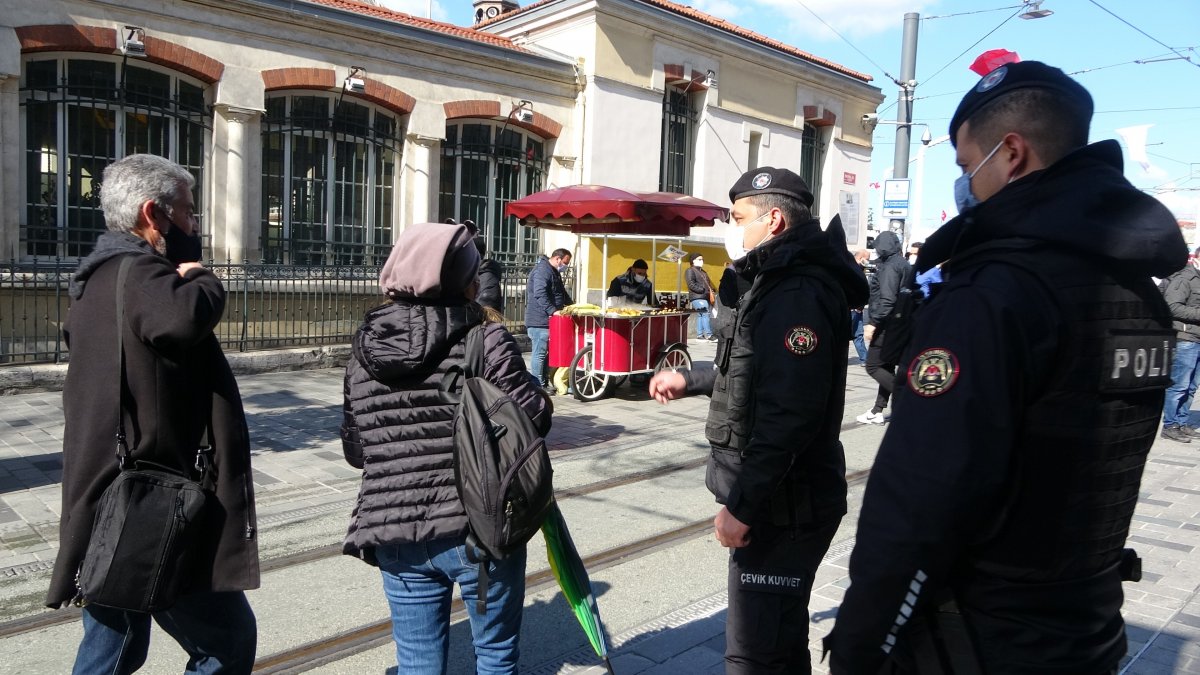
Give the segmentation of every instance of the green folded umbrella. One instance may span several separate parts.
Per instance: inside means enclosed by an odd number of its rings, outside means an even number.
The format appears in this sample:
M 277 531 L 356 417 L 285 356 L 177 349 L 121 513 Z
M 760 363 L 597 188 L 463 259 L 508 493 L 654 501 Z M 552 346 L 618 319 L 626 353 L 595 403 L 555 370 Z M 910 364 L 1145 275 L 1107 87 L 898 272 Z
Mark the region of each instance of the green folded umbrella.
M 614 673 L 609 657 L 605 633 L 588 575 L 558 505 L 554 503 L 541 529 L 545 540 L 549 564 L 566 600 L 584 631 L 597 656 L 601 658 L 610 674 Z

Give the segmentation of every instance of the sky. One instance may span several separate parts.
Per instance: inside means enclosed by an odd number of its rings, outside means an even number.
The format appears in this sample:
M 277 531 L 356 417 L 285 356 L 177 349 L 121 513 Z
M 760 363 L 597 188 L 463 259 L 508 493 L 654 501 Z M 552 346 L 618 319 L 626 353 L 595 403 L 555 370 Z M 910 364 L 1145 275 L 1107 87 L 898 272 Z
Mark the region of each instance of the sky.
M 978 55 L 992 48 L 1016 52 L 1022 60 L 1039 60 L 1062 69 L 1088 88 L 1096 102 L 1090 141 L 1117 139 L 1125 149 L 1125 175 L 1135 186 L 1159 197 L 1180 219 L 1195 221 L 1200 215 L 1200 49 L 1200 0 L 1043 0 L 1040 7 L 1054 12 L 1046 18 L 1023 20 L 1020 0 L 689 0 L 693 7 L 874 77 L 885 98 L 879 107 L 879 120 L 896 120 L 897 87 L 891 78 L 899 78 L 904 14 L 911 11 L 920 14 L 913 121 L 926 124 L 934 141 L 947 134 L 949 121 L 960 99 L 980 78 L 967 68 Z M 924 154 L 923 187 L 916 182 L 916 160 L 924 127 L 913 127 L 909 170 L 914 195 L 920 191 L 921 212 L 911 225 L 916 241 L 956 214 L 951 186 L 959 173 L 950 142 L 928 146 Z M 882 182 L 894 165 L 896 125 L 879 124 L 874 133 L 870 184 Z M 432 0 L 432 18 L 466 26 L 473 20 L 470 1 Z M 1129 147 L 1117 129 L 1145 127 L 1145 166 L 1131 159 Z M 378 0 L 382 5 L 425 17 L 431 0 Z M 880 189 L 872 187 L 868 198 L 879 222 Z

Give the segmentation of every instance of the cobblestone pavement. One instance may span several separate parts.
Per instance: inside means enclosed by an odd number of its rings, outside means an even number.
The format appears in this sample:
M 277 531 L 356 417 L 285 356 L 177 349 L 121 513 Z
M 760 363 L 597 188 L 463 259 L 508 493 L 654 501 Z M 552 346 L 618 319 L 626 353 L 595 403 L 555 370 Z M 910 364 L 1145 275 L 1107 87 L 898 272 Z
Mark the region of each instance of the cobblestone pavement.
M 1129 655 L 1122 664 L 1122 674 L 1200 673 L 1200 559 L 1193 552 L 1200 543 L 1200 472 L 1197 468 L 1200 443 L 1185 445 L 1159 439 L 1147 465 L 1129 543 L 1144 559 L 1144 581 L 1126 584 L 1124 611 L 1129 633 Z M 346 507 L 357 491 L 359 474 L 344 463 L 337 438 L 341 400 L 341 372 L 333 370 L 315 370 L 239 377 L 254 446 L 254 472 L 260 521 L 264 525 Z M 51 567 L 57 548 L 57 524 L 60 506 L 62 413 L 60 393 L 40 393 L 0 397 L 0 580 Z M 622 673 L 721 673 L 725 595 L 719 594 L 613 638 Z M 645 396 L 625 386 L 616 398 L 601 403 L 581 404 L 562 397 L 550 441 L 551 451 L 586 451 L 590 446 L 636 446 L 662 431 L 663 416 L 652 413 Z M 846 571 L 852 538 L 832 548 L 819 572 L 812 600 L 814 646 L 831 626 L 847 584 Z M 703 419 L 706 401 L 689 399 L 674 405 L 671 412 L 693 423 Z M 859 367 L 851 366 L 850 389 L 865 402 L 872 386 Z M 696 358 L 711 358 L 712 346 L 693 346 Z M 857 404 L 847 407 L 848 421 L 858 412 Z M 815 672 L 825 672 L 815 658 Z

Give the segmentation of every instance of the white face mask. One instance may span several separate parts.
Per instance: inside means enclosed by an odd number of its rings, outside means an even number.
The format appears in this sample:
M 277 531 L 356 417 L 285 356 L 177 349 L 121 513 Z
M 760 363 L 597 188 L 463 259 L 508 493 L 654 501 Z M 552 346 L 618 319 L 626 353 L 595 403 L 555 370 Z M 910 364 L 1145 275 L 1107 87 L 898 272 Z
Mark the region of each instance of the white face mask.
M 692 262 L 693 266 L 696 267 L 702 267 L 703 265 L 703 258 L 695 258 Z
M 917 255 L 915 254 L 910 254 L 907 258 L 909 264 L 914 266 L 917 260 Z
M 760 246 L 771 237 L 770 231 L 751 249 L 744 248 L 744 238 L 746 227 L 760 221 L 764 218 L 770 216 L 771 210 L 767 212 L 743 225 L 738 225 L 731 222 L 726 224 L 725 237 L 725 249 L 731 260 L 736 260 L 745 256 L 751 250 Z
M 640 284 L 646 280 L 646 275 L 640 274 L 635 274 L 633 278 L 636 282 Z

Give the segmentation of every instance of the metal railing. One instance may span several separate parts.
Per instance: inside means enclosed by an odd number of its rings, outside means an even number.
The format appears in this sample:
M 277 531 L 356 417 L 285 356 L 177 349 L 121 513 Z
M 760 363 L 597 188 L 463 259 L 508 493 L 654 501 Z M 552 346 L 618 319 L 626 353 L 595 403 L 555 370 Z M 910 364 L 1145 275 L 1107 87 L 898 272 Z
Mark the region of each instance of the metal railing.
M 214 331 L 226 351 L 243 351 L 348 343 L 367 311 L 385 301 L 378 284 L 379 266 L 329 265 L 302 266 L 266 264 L 207 263 L 207 267 L 219 277 L 226 288 L 226 313 Z M 0 263 L 0 364 L 60 363 L 67 360 L 67 348 L 62 331 L 70 305 L 69 285 L 79 263 L 70 259 L 34 259 Z M 514 332 L 524 332 L 525 288 L 531 265 L 506 264 L 501 281 L 507 327 Z

